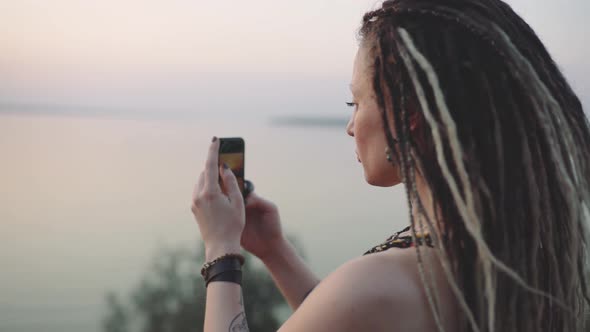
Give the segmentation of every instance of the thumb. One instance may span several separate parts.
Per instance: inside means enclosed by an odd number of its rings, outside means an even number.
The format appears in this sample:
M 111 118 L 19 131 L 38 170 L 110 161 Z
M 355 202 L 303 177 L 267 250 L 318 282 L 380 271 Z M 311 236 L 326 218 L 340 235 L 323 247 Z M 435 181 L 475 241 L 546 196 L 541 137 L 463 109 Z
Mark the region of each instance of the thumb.
M 264 203 L 264 199 L 257 194 L 257 193 L 253 191 L 248 194 L 246 202 L 246 207 L 256 207 Z
M 243 200 L 241 191 L 237 182 L 237 179 L 234 174 L 229 168 L 226 163 L 221 167 L 221 171 L 220 173 L 223 185 L 225 189 L 232 204 L 239 204 L 239 205 L 243 204 Z
M 273 209 L 273 207 L 277 206 L 272 202 L 260 196 L 254 192 L 252 192 L 248 195 L 247 200 L 246 209 L 260 209 L 266 211 Z

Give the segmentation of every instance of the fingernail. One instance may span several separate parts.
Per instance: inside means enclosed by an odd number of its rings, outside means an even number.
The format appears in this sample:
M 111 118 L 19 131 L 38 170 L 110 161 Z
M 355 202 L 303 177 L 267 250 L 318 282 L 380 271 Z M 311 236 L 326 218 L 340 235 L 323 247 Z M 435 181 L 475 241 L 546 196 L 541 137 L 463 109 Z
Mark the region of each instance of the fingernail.
M 225 169 L 229 169 L 229 166 L 225 163 L 223 163 L 223 168 Z
M 254 186 L 252 182 L 248 180 L 245 180 L 244 183 L 244 187 L 245 195 L 247 196 L 252 192 L 254 191 Z
M 214 142 L 218 139 L 217 138 L 215 135 L 212 139 L 212 142 Z

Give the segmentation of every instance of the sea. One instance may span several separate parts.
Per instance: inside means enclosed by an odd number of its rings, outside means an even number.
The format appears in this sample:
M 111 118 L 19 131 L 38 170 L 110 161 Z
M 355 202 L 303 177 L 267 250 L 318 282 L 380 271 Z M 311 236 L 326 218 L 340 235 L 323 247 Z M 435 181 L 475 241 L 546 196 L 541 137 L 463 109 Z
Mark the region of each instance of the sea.
M 322 278 L 345 262 L 358 256 L 407 224 L 408 210 L 402 186 L 379 188 L 366 183 L 362 167 L 356 160 L 354 139 L 345 134 L 346 117 L 278 117 L 253 115 L 229 116 L 218 115 L 157 117 L 139 114 L 117 116 L 71 110 L 67 112 L 10 110 L 4 107 L 0 119 L 0 332 L 98 332 L 107 307 L 105 297 L 108 292 L 126 294 L 135 287 L 149 269 L 153 257 L 164 248 L 191 248 L 200 241 L 199 229 L 190 209 L 192 192 L 204 164 L 211 137 L 242 137 L 246 144 L 245 176 L 255 184 L 256 193 L 278 204 L 284 231 L 297 238 L 313 271 Z

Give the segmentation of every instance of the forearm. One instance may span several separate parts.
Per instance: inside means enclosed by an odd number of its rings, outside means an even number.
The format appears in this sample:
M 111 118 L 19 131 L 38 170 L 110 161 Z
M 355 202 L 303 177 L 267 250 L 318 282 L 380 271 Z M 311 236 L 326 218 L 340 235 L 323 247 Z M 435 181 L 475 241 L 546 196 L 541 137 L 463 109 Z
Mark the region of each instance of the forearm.
M 235 283 L 227 282 L 211 282 L 207 288 L 207 292 L 205 316 L 204 332 L 225 332 L 229 331 L 236 332 L 242 332 L 249 331 L 246 319 L 242 296 L 242 290 L 241 286 Z
M 248 330 L 243 301 L 241 284 L 233 282 L 219 281 L 210 281 L 206 290 L 206 302 L 205 313 L 204 332 L 225 332 L 229 331 L 236 332 L 243 332 Z M 210 262 L 229 253 L 242 253 L 239 244 L 235 243 L 219 243 L 206 247 L 205 257 L 207 262 Z M 215 267 L 210 268 L 215 270 Z
M 292 245 L 285 239 L 278 248 L 274 251 L 272 255 L 262 260 L 270 272 L 275 283 L 287 301 L 291 308 L 295 311 L 303 301 L 308 293 L 321 281 L 316 277 L 303 260 L 296 252 Z

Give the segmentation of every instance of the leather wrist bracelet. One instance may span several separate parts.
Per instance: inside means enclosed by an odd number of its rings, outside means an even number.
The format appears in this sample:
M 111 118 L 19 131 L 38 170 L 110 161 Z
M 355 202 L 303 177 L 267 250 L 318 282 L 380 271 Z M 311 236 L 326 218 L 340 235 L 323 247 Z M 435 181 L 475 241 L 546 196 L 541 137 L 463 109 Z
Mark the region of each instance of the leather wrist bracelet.
M 203 272 L 203 277 L 207 285 L 212 279 L 221 274 L 228 272 L 240 272 L 240 281 L 241 279 L 241 263 L 240 259 L 233 257 L 225 257 L 215 261 L 215 263 L 207 267 Z
M 241 285 L 242 281 L 242 271 L 238 270 L 232 270 L 230 271 L 226 271 L 216 275 L 208 280 L 206 282 L 206 287 L 208 287 L 209 283 L 219 281 L 230 282 L 235 283 Z
M 201 275 L 205 278 L 207 271 L 214 265 L 218 262 L 225 259 L 230 258 L 235 258 L 239 260 L 240 264 L 240 265 L 244 265 L 245 259 L 241 254 L 231 253 L 230 254 L 226 254 L 219 257 L 209 262 L 206 262 L 203 266 L 201 270 Z

